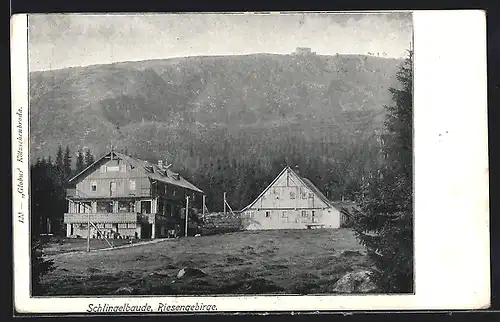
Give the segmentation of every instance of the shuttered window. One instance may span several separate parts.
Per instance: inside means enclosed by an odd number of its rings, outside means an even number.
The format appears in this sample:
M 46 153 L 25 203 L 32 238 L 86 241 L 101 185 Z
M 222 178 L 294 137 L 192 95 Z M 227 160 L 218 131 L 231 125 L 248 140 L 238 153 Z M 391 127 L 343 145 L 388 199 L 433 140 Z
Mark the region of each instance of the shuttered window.
M 136 188 L 136 184 L 135 180 L 129 180 L 129 190 L 130 190 L 134 191 Z

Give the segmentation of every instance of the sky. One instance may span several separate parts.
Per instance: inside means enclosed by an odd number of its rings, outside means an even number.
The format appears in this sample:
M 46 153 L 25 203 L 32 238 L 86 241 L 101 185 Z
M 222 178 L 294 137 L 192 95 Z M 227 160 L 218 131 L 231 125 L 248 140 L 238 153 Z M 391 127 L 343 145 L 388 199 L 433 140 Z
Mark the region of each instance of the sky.
M 410 46 L 412 38 L 412 19 L 409 13 L 375 13 L 349 14 L 329 13 L 245 14 L 211 14 L 205 13 L 186 14 L 112 15 L 48 14 L 29 15 L 29 50 L 30 70 L 46 70 L 117 62 L 192 56 L 237 55 L 256 53 L 268 53 L 285 54 L 293 52 L 296 47 L 309 47 L 319 55 L 330 55 L 346 53 L 365 54 L 370 52 L 388 57 L 403 57 Z

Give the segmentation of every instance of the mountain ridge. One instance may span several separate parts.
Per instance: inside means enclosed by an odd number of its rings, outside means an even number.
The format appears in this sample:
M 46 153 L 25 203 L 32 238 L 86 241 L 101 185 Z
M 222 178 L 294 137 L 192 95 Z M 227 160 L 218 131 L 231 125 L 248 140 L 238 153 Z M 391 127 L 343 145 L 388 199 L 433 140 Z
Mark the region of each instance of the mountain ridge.
M 30 89 L 32 158 L 54 155 L 58 144 L 69 145 L 75 148 L 89 147 L 97 154 L 102 154 L 112 145 L 137 153 L 143 149 L 133 146 L 153 141 L 156 151 L 147 154 L 159 157 L 164 153 L 161 147 L 164 135 L 176 140 L 172 145 L 191 139 L 199 141 L 200 135 L 216 137 L 216 133 L 221 130 L 230 133 L 240 130 L 264 134 L 273 132 L 272 128 L 300 128 L 307 136 L 318 137 L 319 130 L 369 133 L 381 128 L 383 117 L 383 105 L 391 102 L 387 89 L 397 83 L 394 76 L 402 60 L 361 55 L 325 55 L 303 56 L 260 53 L 231 56 L 197 56 L 72 67 L 49 71 L 34 71 L 30 73 Z

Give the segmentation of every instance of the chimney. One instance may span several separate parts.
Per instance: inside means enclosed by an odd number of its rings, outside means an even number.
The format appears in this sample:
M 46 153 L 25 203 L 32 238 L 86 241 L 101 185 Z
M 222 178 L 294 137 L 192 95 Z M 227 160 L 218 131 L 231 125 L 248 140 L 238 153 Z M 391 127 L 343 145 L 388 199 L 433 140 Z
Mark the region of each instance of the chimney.
M 158 160 L 158 164 L 157 164 L 160 169 L 163 169 L 163 161 L 162 160 Z

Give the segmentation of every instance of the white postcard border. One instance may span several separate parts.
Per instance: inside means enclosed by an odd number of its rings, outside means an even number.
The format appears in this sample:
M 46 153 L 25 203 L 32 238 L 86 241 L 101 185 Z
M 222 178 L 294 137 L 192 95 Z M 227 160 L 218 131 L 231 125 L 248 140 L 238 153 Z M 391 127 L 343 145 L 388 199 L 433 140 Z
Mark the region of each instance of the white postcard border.
M 90 305 L 148 305 L 155 313 L 160 303 L 171 305 L 194 305 L 188 312 L 211 312 L 211 310 L 196 310 L 197 305 L 216 305 L 216 311 L 312 311 L 335 310 L 446 309 L 473 309 L 489 307 L 490 299 L 489 218 L 486 73 L 486 21 L 484 12 L 477 10 L 451 11 L 414 11 L 414 82 L 415 224 L 415 279 L 416 289 L 414 295 L 288 296 L 140 297 L 76 297 L 30 298 L 29 282 L 30 278 L 29 249 L 29 147 L 27 15 L 14 15 L 11 21 L 12 81 L 12 136 L 14 271 L 14 302 L 17 313 L 87 313 Z M 19 148 L 22 153 L 22 162 L 17 157 Z M 21 129 L 22 141 L 17 139 Z

